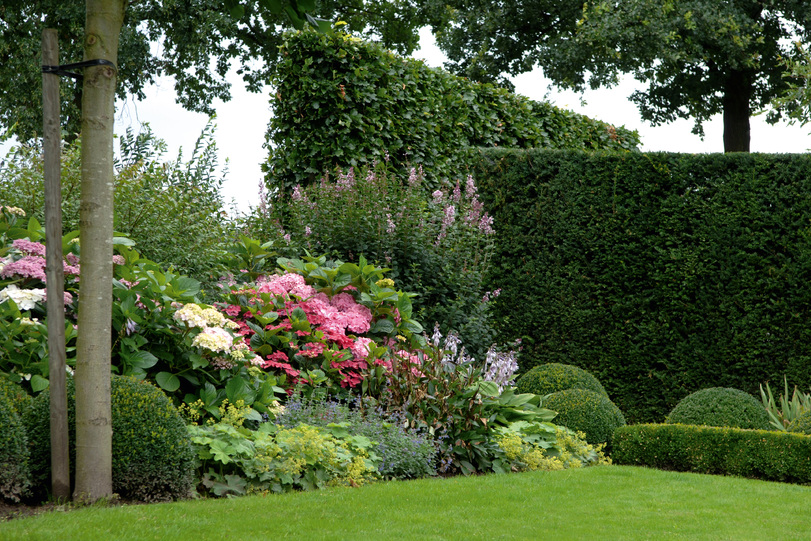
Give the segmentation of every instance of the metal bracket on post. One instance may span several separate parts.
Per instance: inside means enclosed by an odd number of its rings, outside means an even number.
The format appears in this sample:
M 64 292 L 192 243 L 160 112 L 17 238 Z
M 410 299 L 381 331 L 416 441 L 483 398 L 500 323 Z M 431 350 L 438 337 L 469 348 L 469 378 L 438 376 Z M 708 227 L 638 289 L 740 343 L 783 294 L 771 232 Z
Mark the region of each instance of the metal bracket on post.
M 111 66 L 117 71 L 115 64 L 110 61 L 102 59 L 98 59 L 57 66 L 42 65 L 42 73 L 48 73 L 60 76 L 67 76 L 79 80 L 83 80 L 83 75 L 69 71 L 67 70 L 76 69 L 81 69 L 94 66 L 102 65 Z

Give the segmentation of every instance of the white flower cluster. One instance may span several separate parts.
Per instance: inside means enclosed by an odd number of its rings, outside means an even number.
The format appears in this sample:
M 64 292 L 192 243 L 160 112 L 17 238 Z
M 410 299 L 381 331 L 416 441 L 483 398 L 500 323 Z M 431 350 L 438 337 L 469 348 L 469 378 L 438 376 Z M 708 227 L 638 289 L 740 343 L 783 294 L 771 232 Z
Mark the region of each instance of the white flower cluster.
M 8 299 L 12 299 L 20 310 L 29 310 L 35 308 L 37 302 L 42 302 L 45 298 L 45 289 L 20 289 L 14 284 L 8 286 L 0 292 L 0 303 L 7 301 Z
M 179 323 L 183 324 L 189 329 L 198 328 L 202 330 L 192 339 L 192 346 L 202 348 L 211 352 L 226 354 L 228 359 L 217 357 L 211 364 L 217 368 L 226 369 L 236 366 L 231 362 L 249 362 L 254 365 L 261 364 L 262 359 L 254 355 L 246 343 L 240 340 L 235 343 L 235 338 L 231 331 L 239 330 L 239 325 L 235 322 L 226 318 L 223 314 L 213 307 L 189 303 L 181 306 L 178 302 L 173 318 Z
M 209 307 L 205 308 L 193 303 L 185 304 L 181 309 L 176 311 L 173 317 L 176 321 L 185 323 L 190 328 L 223 327 L 226 323 L 226 319 L 220 312 L 213 308 Z M 227 321 L 233 325 L 237 324 Z
M 193 339 L 192 346 L 199 347 L 215 352 L 228 352 L 233 344 L 233 337 L 227 331 L 222 328 L 216 327 L 206 327 Z

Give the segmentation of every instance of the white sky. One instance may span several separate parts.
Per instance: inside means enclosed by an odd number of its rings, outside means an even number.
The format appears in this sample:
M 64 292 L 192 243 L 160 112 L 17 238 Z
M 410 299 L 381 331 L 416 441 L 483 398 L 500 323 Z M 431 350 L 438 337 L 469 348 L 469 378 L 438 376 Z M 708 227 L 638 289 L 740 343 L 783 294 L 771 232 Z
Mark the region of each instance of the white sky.
M 257 204 L 258 185 L 262 178 L 260 164 L 268 154 L 263 147 L 265 132 L 271 115 L 269 106 L 270 92 L 255 94 L 246 92 L 240 78 L 234 74 L 231 102 L 216 102 L 217 115 L 215 135 L 221 164 L 228 160 L 228 174 L 222 191 L 226 202 L 234 201 L 242 212 Z M 614 88 L 587 91 L 584 96 L 586 104 L 581 106 L 581 95 L 571 92 L 552 92 L 547 98 L 555 104 L 612 124 L 638 130 L 642 141 L 642 150 L 699 153 L 723 152 L 721 115 L 704 124 L 705 136 L 704 141 L 691 133 L 692 120 L 680 120 L 668 125 L 653 127 L 641 121 L 636 106 L 627 99 L 639 84 L 630 79 Z M 130 124 L 136 133 L 141 123 L 148 122 L 156 136 L 166 141 L 169 148 L 166 158 L 174 159 L 179 147 L 183 147 L 185 159 L 189 157 L 195 142 L 207 122 L 205 115 L 186 111 L 176 103 L 172 80 L 165 79 L 146 90 L 147 99 L 141 102 L 117 103 L 116 134 L 123 134 Z M 751 150 L 755 152 L 776 153 L 802 153 L 811 148 L 811 127 L 789 126 L 785 124 L 769 125 L 762 115 L 751 120 Z M 535 100 L 544 100 L 548 85 L 540 70 L 513 78 L 517 93 Z M 441 67 L 445 57 L 435 44 L 428 28 L 421 32 L 420 49 L 412 56 L 426 60 L 428 66 Z

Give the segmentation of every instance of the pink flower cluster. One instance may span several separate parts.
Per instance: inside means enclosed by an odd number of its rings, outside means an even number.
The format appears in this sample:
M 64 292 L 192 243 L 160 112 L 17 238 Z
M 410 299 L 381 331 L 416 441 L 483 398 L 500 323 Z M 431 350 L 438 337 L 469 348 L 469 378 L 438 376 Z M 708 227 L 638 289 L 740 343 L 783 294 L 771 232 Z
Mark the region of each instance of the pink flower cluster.
M 42 281 L 46 281 L 46 247 L 41 243 L 31 241 L 27 239 L 17 239 L 12 242 L 12 247 L 24 256 L 15 260 L 7 261 L 0 270 L 0 278 L 10 278 L 15 277 L 30 278 Z M 63 261 L 63 271 L 66 276 L 78 276 L 81 268 L 76 264 L 67 264 L 72 263 L 69 259 L 68 263 Z
M 259 277 L 256 293 L 269 293 L 284 299 L 284 308 L 276 311 L 283 318 L 275 324 L 268 325 L 266 329 L 288 333 L 290 354 L 314 359 L 329 353 L 332 360 L 331 365 L 341 376 L 341 386 L 354 387 L 363 380 L 360 371 L 368 367 L 367 358 L 374 343 L 371 339 L 363 337 L 358 338 L 347 333 L 364 333 L 370 331 L 373 315 L 368 307 L 358 304 L 349 292 L 341 292 L 331 298 L 308 285 L 303 276 L 293 273 Z M 284 370 L 294 381 L 300 374 L 290 363 L 288 353 L 277 351 L 265 357 L 262 367 Z M 290 317 L 297 308 L 303 311 L 311 330 L 294 330 Z M 227 305 L 224 309 L 225 313 L 233 317 L 238 316 L 244 308 L 237 305 Z M 239 333 L 247 338 L 253 333 L 243 321 Z M 257 297 L 247 299 L 250 306 L 261 304 Z M 253 318 L 251 308 L 244 313 L 245 319 Z M 251 290 L 241 290 L 236 294 L 245 295 Z

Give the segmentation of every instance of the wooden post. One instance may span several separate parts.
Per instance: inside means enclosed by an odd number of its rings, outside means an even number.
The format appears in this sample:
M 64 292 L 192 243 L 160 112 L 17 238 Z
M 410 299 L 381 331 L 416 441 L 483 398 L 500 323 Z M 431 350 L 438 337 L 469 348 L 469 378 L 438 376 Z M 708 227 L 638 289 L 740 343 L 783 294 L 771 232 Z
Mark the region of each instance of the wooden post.
M 69 451 L 67 413 L 64 290 L 64 279 L 62 241 L 61 182 L 61 136 L 59 76 L 55 74 L 43 73 L 43 144 L 46 247 L 47 324 L 48 332 L 51 456 L 52 486 L 53 496 L 59 500 L 68 500 L 70 496 Z M 44 28 L 42 38 L 42 65 L 55 66 L 59 64 L 57 30 Z

